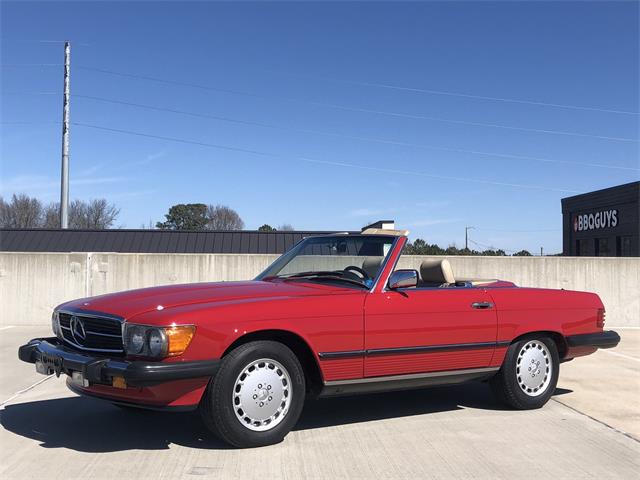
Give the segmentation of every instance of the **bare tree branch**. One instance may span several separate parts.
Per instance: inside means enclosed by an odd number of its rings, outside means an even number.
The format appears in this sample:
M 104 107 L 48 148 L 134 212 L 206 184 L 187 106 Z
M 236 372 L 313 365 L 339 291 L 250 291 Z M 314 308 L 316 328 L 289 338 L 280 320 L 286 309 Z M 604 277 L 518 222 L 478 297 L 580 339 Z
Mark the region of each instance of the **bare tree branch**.
M 42 222 L 42 203 L 37 199 L 24 194 L 13 194 L 10 202 L 6 202 L 0 198 L 0 225 L 4 228 L 37 228 L 41 226 Z
M 51 203 L 45 206 L 37 199 L 24 194 L 14 195 L 9 203 L 0 198 L 0 227 L 5 228 L 60 228 L 59 211 L 59 203 Z M 69 214 L 69 227 L 73 229 L 106 229 L 112 227 L 120 212 L 119 208 L 105 199 L 96 199 L 88 201 L 76 200 L 70 203 Z
M 209 205 L 207 208 L 207 221 L 206 229 L 211 230 L 242 230 L 244 227 L 244 223 L 239 214 L 230 207 L 222 205 Z

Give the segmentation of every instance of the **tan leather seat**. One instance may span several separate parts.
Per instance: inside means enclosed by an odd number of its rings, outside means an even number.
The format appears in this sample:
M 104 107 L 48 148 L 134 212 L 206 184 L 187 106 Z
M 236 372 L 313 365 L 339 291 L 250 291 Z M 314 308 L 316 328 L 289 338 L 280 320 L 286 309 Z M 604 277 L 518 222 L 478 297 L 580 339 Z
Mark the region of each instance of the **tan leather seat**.
M 422 262 L 420 268 L 421 281 L 426 286 L 441 286 L 455 283 L 455 280 L 450 262 L 446 259 L 430 259 Z
M 366 257 L 363 263 L 362 268 L 367 274 L 371 279 L 376 278 L 382 262 L 383 258 L 381 257 Z

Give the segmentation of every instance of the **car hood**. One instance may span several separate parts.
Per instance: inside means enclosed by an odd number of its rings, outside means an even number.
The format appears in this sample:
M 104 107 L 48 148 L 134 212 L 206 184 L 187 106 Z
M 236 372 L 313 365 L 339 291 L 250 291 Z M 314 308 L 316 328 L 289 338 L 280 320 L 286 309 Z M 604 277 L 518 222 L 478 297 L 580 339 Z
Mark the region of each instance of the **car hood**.
M 298 282 L 266 281 L 247 281 L 239 282 L 199 283 L 193 284 L 170 285 L 125 291 L 71 301 L 61 305 L 57 308 L 105 313 L 120 316 L 126 319 L 147 312 L 155 310 L 165 310 L 186 305 L 201 304 L 208 304 L 253 301 L 257 299 L 271 299 L 289 297 L 328 295 L 340 290 L 344 293 L 345 289 L 332 286 Z

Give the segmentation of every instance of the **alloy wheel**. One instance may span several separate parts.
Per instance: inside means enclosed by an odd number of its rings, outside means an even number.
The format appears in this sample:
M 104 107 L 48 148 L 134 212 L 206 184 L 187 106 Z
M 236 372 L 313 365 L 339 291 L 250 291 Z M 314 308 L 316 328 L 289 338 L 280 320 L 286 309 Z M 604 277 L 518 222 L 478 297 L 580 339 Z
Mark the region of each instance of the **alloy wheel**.
M 264 358 L 253 361 L 244 368 L 236 379 L 232 395 L 233 408 L 236 416 L 243 426 L 254 431 L 267 431 L 278 425 L 285 417 L 290 407 L 293 393 L 290 375 L 284 366 L 273 359 Z
M 515 375 L 516 373 L 517 382 L 523 392 L 528 396 L 535 397 L 544 393 L 550 384 L 552 376 L 552 357 L 546 345 L 542 342 L 538 340 L 530 340 L 523 345 L 518 354 Z

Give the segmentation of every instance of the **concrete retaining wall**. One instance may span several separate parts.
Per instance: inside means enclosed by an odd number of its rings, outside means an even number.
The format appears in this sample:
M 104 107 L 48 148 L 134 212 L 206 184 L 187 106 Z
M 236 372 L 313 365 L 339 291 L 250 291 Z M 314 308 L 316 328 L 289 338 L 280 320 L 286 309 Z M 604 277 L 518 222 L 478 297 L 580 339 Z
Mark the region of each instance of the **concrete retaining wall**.
M 70 299 L 130 289 L 164 284 L 249 279 L 254 277 L 275 259 L 277 255 L 165 254 L 45 253 L 1 253 L 0 258 L 0 325 L 36 325 L 48 323 L 53 306 Z M 599 294 L 607 309 L 607 325 L 612 326 L 640 326 L 640 258 L 542 257 L 459 257 L 449 257 L 456 277 L 497 278 L 510 280 L 521 286 L 560 288 L 591 291 Z M 400 268 L 417 268 L 422 260 L 429 257 L 412 256 L 401 258 Z

